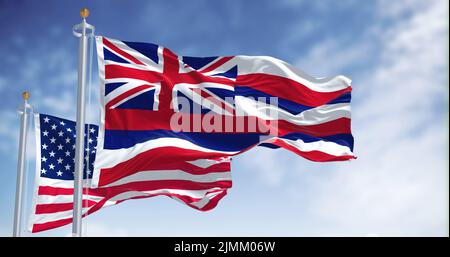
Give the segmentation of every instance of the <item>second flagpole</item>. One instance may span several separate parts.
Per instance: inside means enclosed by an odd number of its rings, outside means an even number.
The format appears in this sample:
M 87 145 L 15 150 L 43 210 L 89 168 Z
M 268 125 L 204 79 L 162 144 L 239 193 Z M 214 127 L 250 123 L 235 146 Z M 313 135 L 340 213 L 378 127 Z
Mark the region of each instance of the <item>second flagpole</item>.
M 74 26 L 73 31 L 74 35 L 80 38 L 78 66 L 78 78 L 77 101 L 76 137 L 75 163 L 74 186 L 73 214 L 72 235 L 78 237 L 82 235 L 82 201 L 83 185 L 84 151 L 85 120 L 86 84 L 87 65 L 88 39 L 94 35 L 94 27 L 86 22 L 86 19 L 89 15 L 89 9 L 84 8 L 79 12 L 82 19 L 81 23 Z
M 27 134 L 28 128 L 28 117 L 32 111 L 32 107 L 28 103 L 29 96 L 29 92 L 24 92 L 22 95 L 24 100 L 23 105 L 19 108 L 19 112 L 21 116 L 20 140 L 19 145 L 19 150 L 17 171 L 16 194 L 15 207 L 14 218 L 13 233 L 13 237 L 21 237 L 21 226 L 23 194 L 24 174 L 25 173 L 26 159 Z

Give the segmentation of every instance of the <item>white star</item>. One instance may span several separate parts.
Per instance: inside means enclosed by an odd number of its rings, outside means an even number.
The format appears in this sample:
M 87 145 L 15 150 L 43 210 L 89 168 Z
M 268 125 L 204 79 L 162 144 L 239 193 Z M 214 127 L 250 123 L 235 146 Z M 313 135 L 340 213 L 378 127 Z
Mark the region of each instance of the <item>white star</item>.
M 90 143 L 92 143 L 93 141 L 90 137 L 88 141 Z
M 64 133 L 62 132 L 64 131 L 60 131 L 59 133 L 58 131 L 58 136 L 61 137 L 62 137 Z
M 42 162 L 46 162 L 47 160 L 47 158 L 45 156 L 41 158 L 42 160 Z
M 90 151 L 90 148 L 88 147 L 84 149 L 87 151 Z
M 44 136 L 48 136 L 48 132 L 49 133 L 46 129 L 43 133 Z
M 62 120 L 60 123 L 63 127 L 65 124 Z
M 57 176 L 62 176 L 63 172 L 59 171 L 57 172 Z
M 45 144 L 43 144 L 42 147 L 43 149 L 47 149 L 47 145 Z
M 52 130 L 56 130 L 57 126 L 54 124 L 51 126 Z
M 86 155 L 84 159 L 87 161 L 89 160 L 89 156 Z
M 72 146 L 72 149 L 75 149 L 76 147 L 76 145 L 74 143 Z
M 94 150 L 90 153 L 95 154 L 96 151 Z
M 62 158 L 58 158 L 57 160 L 58 164 L 61 164 L 63 160 Z
M 51 164 L 48 166 L 50 167 L 48 168 L 53 170 L 55 166 L 52 164 Z
M 58 145 L 58 150 L 62 150 L 63 149 L 63 145 L 61 144 Z
M 44 169 L 42 169 L 41 172 L 41 174 L 46 174 L 46 170 Z
M 70 143 L 70 138 L 68 136 L 65 140 L 66 143 Z
M 50 140 L 51 143 L 55 143 L 56 139 L 52 137 Z
M 69 132 L 71 132 L 73 131 L 69 128 L 65 129 Z
M 55 155 L 56 154 L 52 151 L 48 154 L 50 154 L 50 157 L 54 157 Z
M 92 173 L 90 172 L 92 171 L 88 170 L 86 171 L 87 175 L 90 175 Z
M 68 164 L 64 166 L 66 170 L 69 170 L 71 166 Z
M 45 117 L 44 120 L 45 123 L 48 123 L 49 122 L 49 118 L 47 117 Z
M 94 127 L 93 129 L 92 127 L 90 130 L 90 133 L 94 133 L 95 131 Z
M 70 156 L 70 152 L 68 151 L 66 151 L 65 154 L 66 156 Z

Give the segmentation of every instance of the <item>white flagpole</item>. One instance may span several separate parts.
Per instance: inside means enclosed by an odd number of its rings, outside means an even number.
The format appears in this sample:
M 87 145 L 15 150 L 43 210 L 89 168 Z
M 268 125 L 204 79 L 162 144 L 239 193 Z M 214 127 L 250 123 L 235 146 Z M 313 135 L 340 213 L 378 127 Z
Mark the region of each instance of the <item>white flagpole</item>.
M 21 116 L 21 123 L 20 134 L 19 149 L 17 170 L 16 193 L 14 218 L 13 237 L 21 237 L 21 222 L 22 212 L 23 190 L 25 166 L 26 152 L 27 139 L 28 117 L 28 110 L 32 107 L 28 104 L 29 94 L 27 91 L 22 94 L 24 100 L 23 107 L 20 107 L 19 112 Z
M 94 27 L 86 22 L 86 19 L 89 15 L 89 9 L 84 8 L 79 12 L 82 19 L 81 23 L 74 26 L 73 31 L 74 35 L 80 38 L 78 68 L 78 78 L 77 101 L 76 137 L 75 165 L 74 182 L 74 195 L 73 218 L 72 235 L 77 237 L 81 236 L 82 230 L 82 226 L 81 222 L 82 218 L 82 203 L 83 183 L 84 149 L 85 119 L 85 95 L 87 67 L 87 59 L 88 37 L 93 36 L 94 32 Z

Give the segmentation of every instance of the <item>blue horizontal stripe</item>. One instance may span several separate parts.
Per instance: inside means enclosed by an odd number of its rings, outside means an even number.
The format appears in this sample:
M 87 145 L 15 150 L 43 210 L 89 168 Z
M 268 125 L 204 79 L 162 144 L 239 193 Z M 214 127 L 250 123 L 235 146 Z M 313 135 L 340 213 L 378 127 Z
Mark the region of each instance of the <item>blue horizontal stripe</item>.
M 300 133 L 291 133 L 280 137 L 291 140 L 296 140 L 300 139 L 305 142 L 307 143 L 314 142 L 320 140 L 332 142 L 336 143 L 340 145 L 349 147 L 353 152 L 353 147 L 354 141 L 353 136 L 350 134 L 340 134 L 319 138 L 307 135 Z
M 238 151 L 258 143 L 259 141 L 260 134 L 253 133 L 243 134 L 212 133 L 190 132 L 177 132 L 165 130 L 139 131 L 105 130 L 105 136 L 104 149 L 113 149 L 128 148 L 133 146 L 136 144 L 159 138 L 178 138 L 186 140 L 205 148 L 222 151 Z
M 105 149 L 113 149 L 128 148 L 133 146 L 136 144 L 160 138 L 178 138 L 183 139 L 205 148 L 222 151 L 239 151 L 258 143 L 262 140 L 267 138 L 267 135 L 256 133 L 238 133 L 234 134 L 230 133 L 213 133 L 191 132 L 177 132 L 165 130 L 137 131 L 109 130 L 105 130 L 105 140 L 104 145 Z M 286 139 L 295 140 L 300 139 L 305 142 L 311 142 L 323 140 L 334 142 L 341 145 L 349 147 L 353 150 L 353 137 L 349 134 L 342 134 L 319 138 L 310 136 L 300 133 L 292 133 L 281 137 Z

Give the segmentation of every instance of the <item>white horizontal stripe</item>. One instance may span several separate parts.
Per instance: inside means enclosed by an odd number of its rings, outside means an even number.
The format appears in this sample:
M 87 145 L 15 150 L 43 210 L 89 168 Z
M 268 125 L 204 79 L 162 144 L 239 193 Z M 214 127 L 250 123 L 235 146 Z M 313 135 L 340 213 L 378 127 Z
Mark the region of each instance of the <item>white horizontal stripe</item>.
M 40 224 L 49 222 L 56 221 L 73 217 L 73 210 L 70 210 L 66 211 L 52 213 L 38 214 L 33 215 L 32 220 L 34 221 L 31 223 L 36 224 Z M 85 214 L 89 208 L 83 208 L 82 211 L 83 214 Z
M 194 206 L 201 209 L 202 208 L 207 204 L 215 197 L 219 194 L 223 192 L 224 191 L 217 191 L 219 192 L 214 192 L 207 195 L 206 195 L 198 201 L 196 202 L 189 203 L 189 205 Z M 185 204 L 185 202 L 180 199 L 175 197 L 176 196 L 171 196 L 171 198 L 183 204 Z
M 335 156 L 338 156 L 353 155 L 349 147 L 338 144 L 333 142 L 325 141 L 319 141 L 311 142 L 307 143 L 302 140 L 298 139 L 299 140 L 292 140 L 281 138 L 276 138 L 280 140 L 281 140 L 294 147 L 304 152 L 319 151 Z M 273 139 L 271 139 L 265 142 L 269 142 Z
M 192 161 L 186 161 L 189 163 L 202 168 L 206 168 L 219 163 L 226 162 L 230 162 L 230 158 L 223 158 L 222 160 L 218 160 L 204 159 L 200 159 Z
M 223 193 L 220 191 L 218 192 L 214 192 L 207 195 L 204 198 L 197 202 L 191 203 L 191 205 L 195 206 L 201 209 L 202 208 L 207 204 L 214 198 L 221 193 Z
M 131 159 L 141 153 L 154 149 L 162 147 L 176 147 L 182 149 L 196 150 L 209 153 L 213 153 L 234 154 L 240 151 L 233 151 L 231 152 L 214 150 L 202 147 L 193 143 L 189 141 L 178 138 L 159 138 L 134 145 L 133 147 L 113 150 L 106 149 L 98 150 L 94 166 L 94 173 L 99 171 L 100 169 L 113 167 L 118 164 L 127 160 Z
M 229 61 L 238 65 L 238 75 L 244 75 L 248 74 L 261 73 L 279 76 L 294 80 L 317 92 L 331 92 L 341 90 L 350 86 L 351 80 L 344 76 L 338 76 L 330 78 L 322 78 L 318 79 L 310 76 L 303 72 L 298 70 L 289 64 L 285 62 L 275 58 L 267 56 L 237 56 Z
M 162 170 L 158 171 L 142 171 L 122 178 L 104 186 L 103 187 L 117 186 L 129 183 L 136 182 L 154 181 L 171 180 L 183 180 L 202 183 L 214 182 L 218 181 L 231 180 L 231 176 L 230 172 L 214 172 L 200 175 L 196 175 L 192 174 L 179 170 Z
M 271 105 L 268 103 L 258 102 L 257 100 L 246 97 L 236 96 L 235 100 L 236 104 L 236 116 L 255 116 L 265 120 L 284 120 L 299 125 L 314 125 L 323 123 L 344 117 L 351 118 L 351 111 L 349 103 L 344 103 L 325 105 L 306 110 L 296 115 L 290 113 L 276 106 Z
M 52 179 L 44 177 L 39 177 L 39 181 L 38 185 L 41 186 L 46 186 L 64 188 L 72 188 L 73 190 L 74 184 L 74 180 L 68 180 Z M 91 183 L 91 179 L 83 179 L 83 186 L 85 187 L 89 187 Z
M 170 189 L 164 189 L 144 191 L 128 191 L 115 196 L 109 199 L 112 201 L 117 201 L 130 199 L 130 198 L 142 196 L 142 197 L 149 196 L 147 197 L 154 196 L 165 194 L 173 194 L 185 196 L 190 197 L 196 199 L 201 199 L 209 192 L 217 190 L 223 190 L 220 188 L 216 187 L 214 188 L 203 190 L 192 190 Z

